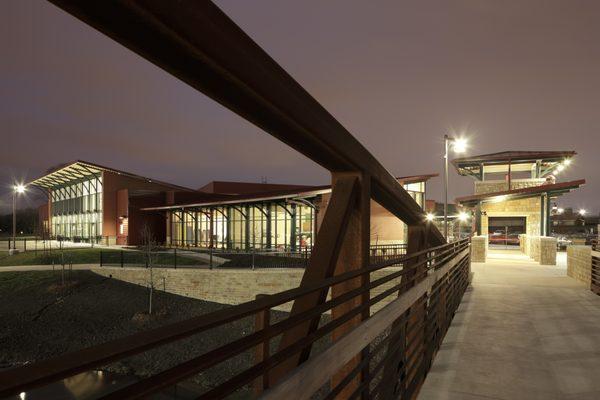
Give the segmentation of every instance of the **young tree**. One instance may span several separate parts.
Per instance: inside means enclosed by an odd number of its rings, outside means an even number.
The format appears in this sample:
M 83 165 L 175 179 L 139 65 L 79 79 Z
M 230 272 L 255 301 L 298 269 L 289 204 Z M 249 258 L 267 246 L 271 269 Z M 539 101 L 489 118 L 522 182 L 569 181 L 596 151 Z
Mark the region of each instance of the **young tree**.
M 157 260 L 157 243 L 154 237 L 152 230 L 148 224 L 144 224 L 141 229 L 140 235 L 141 239 L 142 246 L 142 250 L 145 258 L 146 266 L 149 270 L 149 279 L 148 283 L 149 289 L 149 303 L 148 314 L 151 315 L 152 313 L 153 298 L 154 284 L 154 279 L 153 268 Z

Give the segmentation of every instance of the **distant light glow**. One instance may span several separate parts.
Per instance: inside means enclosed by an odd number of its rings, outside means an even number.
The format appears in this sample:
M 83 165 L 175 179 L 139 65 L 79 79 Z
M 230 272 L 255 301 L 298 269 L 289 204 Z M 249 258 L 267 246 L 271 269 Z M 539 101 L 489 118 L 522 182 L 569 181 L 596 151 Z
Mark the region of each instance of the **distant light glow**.
M 567 166 L 571 164 L 571 159 L 568 158 L 564 160 L 563 163 L 566 167 Z
M 426 216 L 426 220 L 430 222 L 434 220 L 435 218 L 434 214 L 430 213 L 427 213 Z
M 582 208 L 582 209 L 579 210 L 579 214 L 583 216 L 584 215 L 586 214 L 587 210 L 586 210 Z
M 558 175 L 560 171 L 557 169 L 555 169 L 553 173 L 555 174 L 553 175 Z
M 25 400 L 26 396 L 26 393 L 25 392 L 21 392 L 19 395 L 19 396 L 21 400 Z
M 25 186 L 22 184 L 16 184 L 14 187 L 15 192 L 20 193 L 24 193 L 25 191 Z
M 558 208 L 557 211 L 558 214 L 560 214 L 564 213 L 564 209 L 562 208 Z
M 561 164 L 560 163 L 557 167 L 557 169 L 559 172 L 564 170 L 565 166 Z
M 457 153 L 461 153 L 466 151 L 467 147 L 467 140 L 464 138 L 455 138 L 453 142 L 453 150 Z
M 469 214 L 465 212 L 460 212 L 458 216 L 459 221 L 464 222 L 468 220 L 469 216 Z

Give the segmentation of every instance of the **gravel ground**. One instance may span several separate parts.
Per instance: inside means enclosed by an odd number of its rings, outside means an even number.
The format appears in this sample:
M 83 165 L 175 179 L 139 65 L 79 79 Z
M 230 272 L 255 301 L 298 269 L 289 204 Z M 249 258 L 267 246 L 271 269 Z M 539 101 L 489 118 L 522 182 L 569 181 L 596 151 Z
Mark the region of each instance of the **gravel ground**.
M 148 289 L 109 278 L 105 278 L 88 271 L 73 271 L 71 277 L 65 276 L 69 290 L 62 288 L 60 271 L 37 271 L 33 272 L 0 272 L 0 368 L 8 368 L 28 362 L 46 359 L 140 331 L 211 312 L 229 306 L 156 291 L 153 300 L 155 314 L 148 319 Z M 122 374 L 148 376 L 247 334 L 253 331 L 253 318 L 248 318 L 148 352 L 102 368 Z M 222 363 L 203 374 L 194 377 L 191 381 L 204 388 L 209 388 L 251 365 L 253 356 L 249 353 L 245 353 L 235 359 Z M 272 320 L 278 320 L 287 314 L 273 311 Z

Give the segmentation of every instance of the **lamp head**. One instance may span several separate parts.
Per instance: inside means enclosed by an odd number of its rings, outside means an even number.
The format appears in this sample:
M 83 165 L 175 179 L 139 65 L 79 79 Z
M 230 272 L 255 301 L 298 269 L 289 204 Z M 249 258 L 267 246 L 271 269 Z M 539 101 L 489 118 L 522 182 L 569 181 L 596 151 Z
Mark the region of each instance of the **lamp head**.
M 15 192 L 20 194 L 25 192 L 25 186 L 22 184 L 17 184 L 14 186 L 14 190 Z
M 467 140 L 464 138 L 455 138 L 453 141 L 453 150 L 457 153 L 462 153 L 466 151 L 467 147 Z

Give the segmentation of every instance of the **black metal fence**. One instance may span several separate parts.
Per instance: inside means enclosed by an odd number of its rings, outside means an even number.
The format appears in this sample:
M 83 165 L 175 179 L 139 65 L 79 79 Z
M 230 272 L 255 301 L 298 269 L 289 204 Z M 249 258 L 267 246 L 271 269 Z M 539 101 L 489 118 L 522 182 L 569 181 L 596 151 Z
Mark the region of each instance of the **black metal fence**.
M 59 237 L 53 238 L 31 237 L 18 237 L 14 239 L 10 237 L 0 239 L 0 250 L 5 250 L 16 249 L 23 252 L 30 251 L 52 251 L 65 249 L 90 248 L 97 246 L 113 246 L 117 244 L 116 236 L 100 236 L 83 240 L 75 240 Z
M 100 267 L 141 267 L 146 268 L 150 267 L 163 268 L 194 267 L 198 268 L 207 266 L 206 261 L 201 258 L 195 258 L 187 252 L 178 251 L 177 249 L 164 249 L 149 251 L 142 251 L 127 249 L 129 250 L 102 250 L 99 254 L 99 263 Z
M 391 244 L 375 245 L 371 245 L 370 250 L 370 262 L 374 263 L 393 260 L 402 258 L 403 256 L 407 254 L 407 245 L 403 243 L 401 244 Z

